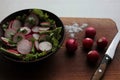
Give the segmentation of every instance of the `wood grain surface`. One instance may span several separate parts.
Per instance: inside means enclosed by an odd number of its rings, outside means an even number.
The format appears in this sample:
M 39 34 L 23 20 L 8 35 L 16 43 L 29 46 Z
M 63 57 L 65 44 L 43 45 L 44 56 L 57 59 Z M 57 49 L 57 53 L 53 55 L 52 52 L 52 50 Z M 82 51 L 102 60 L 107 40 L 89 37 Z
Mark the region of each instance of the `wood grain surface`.
M 91 65 L 87 63 L 86 59 L 87 51 L 84 50 L 82 46 L 82 41 L 84 38 L 84 31 L 83 31 L 76 34 L 76 38 L 79 44 L 77 51 L 72 55 L 71 55 L 66 51 L 65 44 L 66 41 L 69 37 L 69 33 L 66 33 L 64 42 L 62 46 L 58 51 L 57 53 L 51 56 L 44 61 L 42 62 L 30 64 L 20 64 L 14 63 L 1 59 L 0 60 L 0 80 L 90 80 L 91 77 L 95 71 L 105 52 L 107 48 L 105 50 L 101 51 L 99 51 L 101 57 L 96 65 Z M 64 25 L 71 25 L 75 22 L 76 22 L 80 25 L 84 24 L 82 23 L 86 23 L 90 26 L 92 26 L 96 29 L 97 33 L 94 40 L 95 41 L 99 38 L 103 36 L 107 37 L 109 42 L 108 47 L 116 33 L 117 33 L 117 28 L 115 22 L 110 19 L 96 18 L 69 18 L 65 17 L 61 19 Z M 102 80 L 120 80 L 120 53 L 119 55 L 120 49 L 120 45 L 119 45 L 116 51 L 115 57 L 114 57 L 113 61 L 109 65 Z M 96 43 L 94 43 L 94 47 L 91 49 L 96 49 Z

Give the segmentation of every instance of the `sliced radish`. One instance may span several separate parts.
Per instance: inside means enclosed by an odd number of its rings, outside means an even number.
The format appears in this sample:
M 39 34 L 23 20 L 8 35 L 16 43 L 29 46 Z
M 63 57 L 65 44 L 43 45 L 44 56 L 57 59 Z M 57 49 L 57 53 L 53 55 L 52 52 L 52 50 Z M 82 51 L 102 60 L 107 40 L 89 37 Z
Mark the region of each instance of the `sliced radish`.
M 37 15 L 33 14 L 30 14 L 27 18 L 25 24 L 26 26 L 31 28 L 31 27 L 39 24 L 39 17 L 38 19 Z
M 25 36 L 23 34 L 19 33 L 18 33 L 14 35 L 13 38 L 13 42 L 15 42 L 16 43 L 25 38 Z
M 14 44 L 10 44 L 9 41 L 10 40 L 4 37 L 1 37 L 1 39 L 7 46 L 14 47 L 15 45 Z
M 43 22 L 39 24 L 43 27 L 50 27 L 50 23 L 48 22 Z
M 18 43 L 17 48 L 18 52 L 22 54 L 27 54 L 31 51 L 32 47 L 32 42 L 28 41 L 30 40 L 24 39 L 22 40 Z
M 36 41 L 37 40 L 39 39 L 40 35 L 35 33 L 34 32 L 33 37 Z
M 9 43 L 9 40 L 7 38 L 3 37 L 1 37 L 1 39 L 4 43 L 8 44 L 6 43 Z
M 39 49 L 42 51 L 47 51 L 47 52 L 51 50 L 52 48 L 52 44 L 51 43 L 47 41 L 42 41 L 44 42 L 39 43 Z
M 34 18 L 35 22 L 35 25 L 38 25 L 39 24 L 39 20 L 38 16 L 34 14 L 31 14 L 28 16 Z
M 33 38 L 33 35 L 31 34 L 27 34 L 29 35 L 25 35 L 25 39 L 30 40 L 34 39 Z
M 39 30 L 42 31 L 46 31 L 50 29 L 50 27 L 39 27 Z
M 10 53 L 16 54 L 20 54 L 19 53 L 17 50 L 11 49 L 6 50 Z
M 35 40 L 34 45 L 37 51 L 38 50 L 39 52 L 39 43 L 40 42 L 36 41 Z
M 31 33 L 31 29 L 27 27 L 21 27 L 20 29 L 20 33 L 21 32 L 26 35 Z
M 17 31 L 21 26 L 22 24 L 19 20 L 15 19 L 12 23 L 12 28 Z
M 10 28 L 6 30 L 4 36 L 7 38 L 12 38 L 13 34 L 14 36 L 16 32 L 17 31 L 11 28 Z
M 12 28 L 13 21 L 10 21 L 8 28 Z
M 1 47 L 0 50 L 6 55 L 8 55 L 15 58 L 20 58 L 20 53 L 19 55 L 18 51 L 10 49 L 5 49 Z
M 41 28 L 39 26 L 35 26 L 32 28 L 32 32 L 36 32 L 35 33 L 39 32 L 39 28 Z

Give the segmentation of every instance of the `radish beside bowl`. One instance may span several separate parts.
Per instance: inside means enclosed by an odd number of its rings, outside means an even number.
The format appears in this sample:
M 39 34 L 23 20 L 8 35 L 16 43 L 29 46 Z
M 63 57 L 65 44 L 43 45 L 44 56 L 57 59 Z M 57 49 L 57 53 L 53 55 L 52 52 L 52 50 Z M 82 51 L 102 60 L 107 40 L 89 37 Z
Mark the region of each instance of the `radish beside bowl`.
M 46 58 L 55 53 L 59 49 L 62 44 L 64 37 L 64 29 L 63 24 L 59 18 L 54 14 L 48 11 L 39 9 L 27 9 L 19 11 L 13 13 L 5 18 L 0 24 L 0 43 L 1 41 L 0 50 L 0 55 L 4 56 L 5 59 L 10 60 L 16 62 L 28 63 L 33 62 L 40 61 Z

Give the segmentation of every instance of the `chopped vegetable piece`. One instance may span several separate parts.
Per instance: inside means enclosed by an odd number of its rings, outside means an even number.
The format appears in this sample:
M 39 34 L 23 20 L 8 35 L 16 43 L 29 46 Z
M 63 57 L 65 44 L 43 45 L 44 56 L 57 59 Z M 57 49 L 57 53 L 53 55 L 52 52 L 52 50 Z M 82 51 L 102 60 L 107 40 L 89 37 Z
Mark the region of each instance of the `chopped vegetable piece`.
M 35 26 L 32 28 L 32 32 L 36 33 L 39 32 L 39 26 Z
M 18 42 L 25 38 L 25 36 L 23 34 L 19 33 L 18 33 L 14 35 L 13 38 L 13 42 L 17 43 Z
M 31 33 L 31 29 L 27 27 L 21 27 L 19 32 L 24 33 L 22 34 L 27 35 Z
M 31 52 L 32 46 L 32 42 L 31 42 L 26 39 L 21 40 L 18 44 L 17 47 L 18 52 L 22 54 L 29 54 L 30 50 Z
M 12 22 L 11 28 L 17 31 L 21 26 L 22 25 L 20 21 L 16 19 Z
M 7 45 L 11 47 L 15 47 L 16 45 L 14 42 L 7 38 L 3 37 L 1 37 L 1 40 Z
M 39 30 L 42 31 L 46 31 L 50 29 L 50 27 L 39 27 Z
M 13 29 L 10 28 L 6 30 L 5 33 L 5 37 L 11 39 L 14 34 L 15 36 L 16 31 Z
M 8 50 L 1 47 L 0 46 L 0 50 L 3 54 L 16 58 L 20 58 L 21 56 L 18 52 L 14 50 L 9 50 L 11 49 Z
M 52 48 L 52 44 L 51 43 L 47 41 L 44 41 L 39 44 L 39 49 L 42 51 L 47 51 L 47 52 L 51 50 Z
M 39 43 L 40 42 L 36 41 L 35 40 L 34 45 L 37 51 L 41 51 L 39 49 Z
M 39 24 L 43 27 L 50 27 L 50 23 L 48 22 L 43 22 Z
M 34 32 L 33 37 L 36 41 L 37 40 L 39 39 L 40 35 L 35 33 Z

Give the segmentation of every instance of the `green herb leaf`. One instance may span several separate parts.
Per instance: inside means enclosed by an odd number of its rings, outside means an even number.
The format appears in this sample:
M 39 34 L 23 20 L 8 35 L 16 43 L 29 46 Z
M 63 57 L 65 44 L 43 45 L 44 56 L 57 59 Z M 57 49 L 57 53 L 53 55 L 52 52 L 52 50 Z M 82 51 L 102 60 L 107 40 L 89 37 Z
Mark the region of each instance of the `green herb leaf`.
M 23 61 L 24 60 L 25 61 L 29 61 L 34 60 L 46 55 L 47 53 L 48 52 L 44 51 L 40 53 L 38 53 L 32 54 L 32 53 L 24 55 Z

